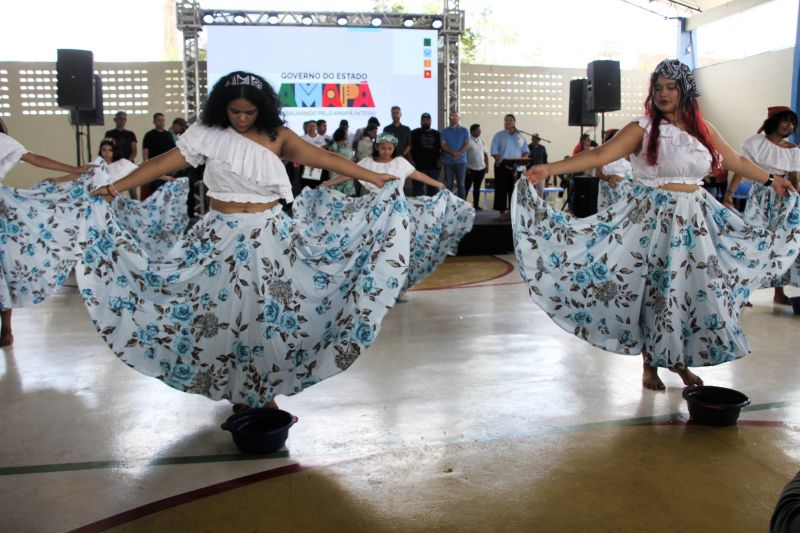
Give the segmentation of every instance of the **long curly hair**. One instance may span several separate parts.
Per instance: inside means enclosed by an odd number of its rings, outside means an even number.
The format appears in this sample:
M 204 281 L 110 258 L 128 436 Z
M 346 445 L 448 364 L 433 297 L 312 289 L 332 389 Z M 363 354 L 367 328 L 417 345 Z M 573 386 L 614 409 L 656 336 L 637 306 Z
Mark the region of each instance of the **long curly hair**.
M 780 122 L 787 119 L 791 121 L 794 126 L 795 131 L 798 126 L 798 116 L 793 110 L 786 110 L 769 116 L 762 124 L 761 128 L 766 134 L 770 134 L 777 130 Z
M 710 132 L 700 110 L 696 97 L 692 96 L 685 97 L 682 85 L 678 82 L 677 87 L 680 94 L 676 111 L 687 132 L 698 139 L 708 150 L 712 157 L 711 170 L 717 170 L 721 167 L 720 154 L 711 142 Z M 648 94 L 645 104 L 645 114 L 651 121 L 651 129 L 646 150 L 646 159 L 649 165 L 657 164 L 661 121 L 666 119 L 665 115 L 655 106 L 654 95 L 656 82 L 660 73 L 655 71 L 651 75 Z
M 256 106 L 258 111 L 254 126 L 259 132 L 265 133 L 274 141 L 277 136 L 278 130 L 284 123 L 278 97 L 271 85 L 263 78 L 255 74 L 242 71 L 235 71 L 219 79 L 212 88 L 200 117 L 201 122 L 206 126 L 213 127 L 226 128 L 230 126 L 227 111 L 227 107 L 232 101 L 243 98 Z

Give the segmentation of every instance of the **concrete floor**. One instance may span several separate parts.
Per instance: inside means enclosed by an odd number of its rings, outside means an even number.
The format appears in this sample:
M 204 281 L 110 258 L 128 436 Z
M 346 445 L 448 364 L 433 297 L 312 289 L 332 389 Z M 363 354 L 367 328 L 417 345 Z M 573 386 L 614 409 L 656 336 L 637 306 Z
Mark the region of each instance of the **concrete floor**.
M 113 357 L 92 328 L 76 290 L 68 288 L 46 303 L 14 312 L 15 346 L 0 350 L 0 514 L 1 531 L 375 531 L 765 531 L 779 491 L 800 467 L 800 367 L 797 363 L 800 316 L 771 302 L 771 290 L 756 293 L 743 321 L 754 352 L 741 361 L 696 371 L 709 384 L 737 388 L 753 399 L 737 427 L 715 428 L 690 424 L 678 376 L 665 372 L 666 393 L 641 389 L 641 359 L 602 352 L 560 330 L 531 301 L 513 266 L 513 257 L 452 258 L 389 314 L 376 344 L 347 371 L 291 398 L 278 397 L 280 407 L 298 416 L 285 449 L 267 457 L 241 456 L 220 424 L 230 413 L 230 405 L 175 391 L 132 370 Z

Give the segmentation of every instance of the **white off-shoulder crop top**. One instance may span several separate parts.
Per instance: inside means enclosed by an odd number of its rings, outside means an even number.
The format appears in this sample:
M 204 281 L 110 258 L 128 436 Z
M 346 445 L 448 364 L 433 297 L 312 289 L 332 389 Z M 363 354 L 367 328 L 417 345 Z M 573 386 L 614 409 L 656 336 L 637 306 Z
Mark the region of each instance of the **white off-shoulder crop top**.
M 749 137 L 742 142 L 742 150 L 747 157 L 770 173 L 778 175 L 783 175 L 788 172 L 800 171 L 800 148 L 796 147 L 789 148 L 776 145 L 763 135 L 756 134 Z
M 10 169 L 19 162 L 22 157 L 29 152 L 20 143 L 6 134 L 0 133 L 0 180 L 2 180 Z
M 628 179 L 632 179 L 632 165 L 627 159 L 622 158 L 607 164 L 602 167 L 602 172 L 605 176 L 616 175 Z
M 208 196 L 219 200 L 246 203 L 266 203 L 282 198 L 289 202 L 293 200 L 290 181 L 283 164 L 278 156 L 269 149 L 229 128 L 208 127 L 196 122 L 178 139 L 176 146 L 189 164 L 195 166 L 206 164 L 203 180 L 208 188 Z
M 648 164 L 646 151 L 651 128 L 650 118 L 643 117 L 638 120 L 638 124 L 645 130 L 640 151 L 630 156 L 630 160 L 637 182 L 647 186 L 656 187 L 669 183 L 678 183 L 696 185 L 702 185 L 703 178 L 710 173 L 712 157 L 708 150 L 697 138 L 667 122 L 661 122 L 659 130 L 659 148 L 656 166 Z
M 389 174 L 398 178 L 400 182 L 401 189 L 405 180 L 416 169 L 403 157 L 396 157 L 387 163 L 376 162 L 370 155 L 358 162 L 358 165 L 377 173 L 384 173 Z M 370 192 L 378 192 L 380 189 L 372 183 L 359 180 L 362 185 Z

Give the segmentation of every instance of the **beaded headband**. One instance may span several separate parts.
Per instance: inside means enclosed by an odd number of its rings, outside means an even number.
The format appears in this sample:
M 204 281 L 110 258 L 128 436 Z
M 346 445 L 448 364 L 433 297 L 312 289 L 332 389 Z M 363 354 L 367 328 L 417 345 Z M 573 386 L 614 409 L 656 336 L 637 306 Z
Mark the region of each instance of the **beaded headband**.
M 668 79 L 678 81 L 681 87 L 683 98 L 686 100 L 692 97 L 697 97 L 701 95 L 697 89 L 695 80 L 688 66 L 676 59 L 674 60 L 663 60 L 655 69 L 654 73 L 662 75 Z
M 229 86 L 248 85 L 260 90 L 263 89 L 263 85 L 260 79 L 253 75 L 247 75 L 233 74 L 227 81 L 225 84 L 226 87 Z
M 385 142 L 389 142 L 396 146 L 398 144 L 398 140 L 396 136 L 392 134 L 388 133 L 382 133 L 376 137 L 375 144 L 379 145 Z

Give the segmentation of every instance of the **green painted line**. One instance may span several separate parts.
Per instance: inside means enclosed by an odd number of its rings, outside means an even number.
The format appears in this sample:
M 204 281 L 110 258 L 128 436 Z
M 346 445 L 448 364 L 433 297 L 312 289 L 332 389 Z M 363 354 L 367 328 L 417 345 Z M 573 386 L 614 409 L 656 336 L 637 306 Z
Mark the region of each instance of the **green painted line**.
M 227 454 L 217 455 L 172 457 L 159 458 L 85 462 L 7 467 L 0 467 L 0 476 L 35 474 L 86 470 L 119 469 L 148 466 L 162 466 L 257 460 L 289 457 L 289 450 L 283 450 L 265 455 Z M 504 440 L 550 434 L 569 433 L 628 426 L 655 424 L 675 421 L 686 420 L 685 416 L 679 413 L 672 414 L 597 422 L 561 427 L 540 428 L 533 431 L 512 435 L 488 435 L 484 438 L 467 439 L 460 442 L 469 442 L 495 440 Z M 796 401 L 785 401 L 746 406 L 743 411 L 761 411 L 791 407 L 800 404 Z M 439 444 L 454 444 L 445 442 Z
M 743 408 L 743 411 L 758 411 L 774 409 L 790 407 L 795 405 L 799 402 L 786 401 L 784 402 L 776 402 L 754 405 L 750 405 Z
M 259 455 L 231 454 L 200 456 L 168 457 L 151 459 L 100 461 L 22 466 L 12 467 L 0 467 L 0 476 L 61 472 L 72 471 L 106 469 L 120 469 L 147 466 L 161 466 L 241 461 L 248 461 L 279 458 L 289 458 L 289 453 L 286 449 L 271 454 Z

